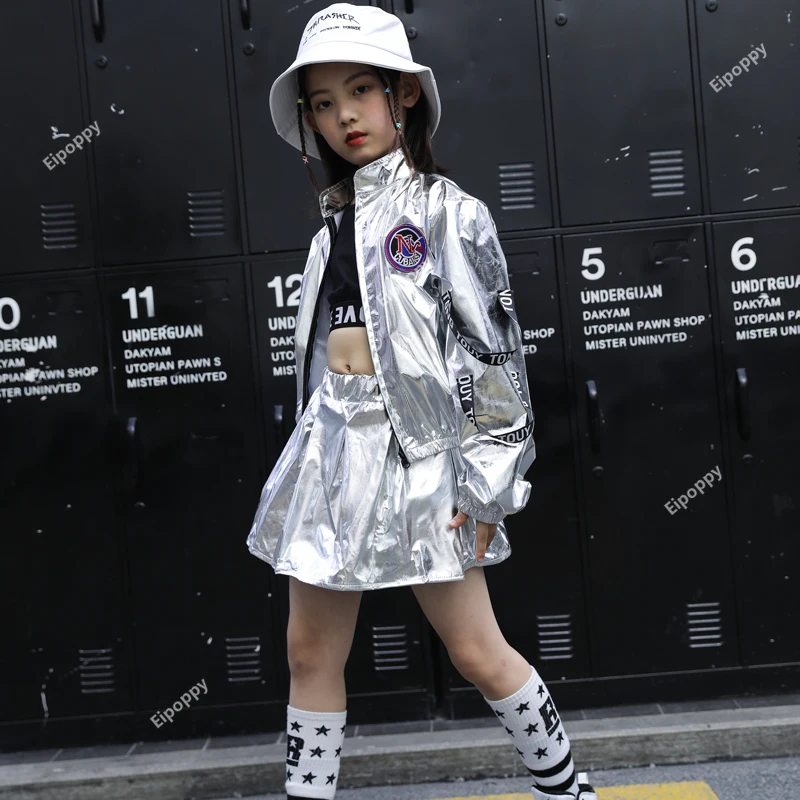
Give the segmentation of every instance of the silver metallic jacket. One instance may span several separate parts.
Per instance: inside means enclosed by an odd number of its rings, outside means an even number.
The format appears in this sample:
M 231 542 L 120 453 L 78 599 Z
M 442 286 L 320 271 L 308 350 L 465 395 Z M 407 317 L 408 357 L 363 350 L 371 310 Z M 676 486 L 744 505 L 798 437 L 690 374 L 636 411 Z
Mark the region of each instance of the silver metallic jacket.
M 400 148 L 357 170 L 352 180 L 346 179 L 325 190 L 319 197 L 325 225 L 313 238 L 302 279 L 295 334 L 298 422 L 327 364 L 327 338 L 330 326 L 329 290 L 324 285 L 325 268 L 345 205 L 354 189 L 357 268 L 369 345 L 378 383 L 397 441 L 403 466 L 448 448 L 460 448 L 458 509 L 478 520 L 493 524 L 525 507 L 532 487 L 523 477 L 535 458 L 532 412 L 520 332 L 504 257 L 493 220 L 486 205 L 443 176 L 413 172 L 406 163 Z

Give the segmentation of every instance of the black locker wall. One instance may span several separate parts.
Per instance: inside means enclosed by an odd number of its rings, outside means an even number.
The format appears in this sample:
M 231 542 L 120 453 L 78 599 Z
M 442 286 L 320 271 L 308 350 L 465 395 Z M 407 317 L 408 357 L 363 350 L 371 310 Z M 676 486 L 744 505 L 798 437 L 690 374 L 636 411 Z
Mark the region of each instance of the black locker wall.
M 800 276 L 793 263 L 800 241 L 800 63 L 793 7 L 767 8 L 751 0 L 645 5 L 619 0 L 601 6 L 580 0 L 505 0 L 489 10 L 477 0 L 355 0 L 395 12 L 405 25 L 415 59 L 434 68 L 444 109 L 435 152 L 461 186 L 488 203 L 502 237 L 519 316 L 536 420 L 537 458 L 527 476 L 534 488 L 528 508 L 507 521 L 514 554 L 486 572 L 496 613 L 508 640 L 558 686 L 559 706 L 696 697 L 800 685 L 798 550 L 797 392 L 800 387 Z M 0 265 L 0 524 L 7 557 L 0 562 L 5 613 L 0 628 L 0 746 L 11 748 L 278 729 L 285 723 L 287 582 L 247 552 L 244 542 L 263 481 L 295 423 L 294 321 L 308 242 L 321 225 L 302 158 L 275 134 L 267 106 L 270 83 L 292 60 L 309 11 L 260 1 L 202 0 L 190 13 L 149 0 L 133 4 L 51 3 L 0 9 L 5 115 L 15 123 L 4 128 L 5 250 Z M 347 675 L 352 722 L 486 714 L 485 704 L 452 668 L 408 590 L 365 592 Z M 209 696 L 159 729 L 149 719 L 202 679 Z M 676 511 L 675 500 L 717 468 L 721 478 Z M 52 156 L 94 124 L 98 133 L 58 162 Z
M 563 237 L 563 247 L 575 383 L 589 563 L 590 625 L 600 645 L 592 650 L 595 676 L 706 668 L 736 664 L 737 648 L 724 494 L 712 486 L 688 508 L 672 513 L 671 501 L 720 464 L 721 430 L 716 397 L 709 292 L 702 227 L 696 226 Z M 713 626 L 694 625 L 695 612 L 714 607 Z M 636 295 L 633 299 L 607 300 L 622 291 Z M 631 632 L 636 631 L 637 647 L 631 647 Z M 628 372 L 635 363 L 635 381 Z
M 732 530 L 736 560 L 742 663 L 749 665 L 796 661 L 800 653 L 796 632 L 800 595 L 795 567 L 800 559 L 798 544 L 800 513 L 792 497 L 797 481 L 798 404 L 797 393 L 800 376 L 797 337 L 800 333 L 800 275 L 794 255 L 800 246 L 799 218 L 782 216 L 768 219 L 714 223 L 712 230 L 720 308 L 720 327 L 724 360 L 721 375 L 729 417 Z
M 544 13 L 562 225 L 572 225 L 699 214 L 700 192 L 686 10 L 680 3 L 645 3 L 617 2 L 598 4 L 544 0 Z
M 108 371 L 99 316 L 92 311 L 99 305 L 99 286 L 94 276 L 59 273 L 3 281 L 0 302 L 4 348 L 16 348 L 0 353 L 0 403 L 0 437 L 3 452 L 0 480 L 4 556 L 0 561 L 4 643 L 0 669 L 0 702 L 4 721 L 125 712 L 130 706 L 130 615 L 123 590 L 124 546 L 114 494 L 114 450 L 119 434 L 108 400 Z

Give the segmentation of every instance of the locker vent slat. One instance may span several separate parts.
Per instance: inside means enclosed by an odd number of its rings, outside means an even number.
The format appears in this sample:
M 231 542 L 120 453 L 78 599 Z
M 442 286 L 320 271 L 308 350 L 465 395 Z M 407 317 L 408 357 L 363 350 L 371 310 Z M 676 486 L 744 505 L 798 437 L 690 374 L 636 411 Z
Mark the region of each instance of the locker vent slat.
M 685 161 L 682 149 L 677 150 L 649 151 L 649 168 L 650 192 L 652 197 L 678 196 L 686 194 L 685 169 Z
M 262 677 L 262 668 L 260 652 L 261 644 L 259 636 L 251 636 L 247 637 L 225 637 L 226 680 L 230 683 L 261 681 Z
M 720 647 L 723 643 L 722 637 L 721 610 L 719 601 L 709 603 L 687 603 L 687 622 L 689 646 L 693 649 L 715 647 Z
M 77 210 L 74 203 L 61 203 L 57 204 L 40 204 L 40 211 L 43 248 L 47 250 L 53 250 L 72 249 L 78 247 L 78 233 Z
M 225 234 L 224 191 L 187 191 L 187 202 L 189 225 L 189 233 L 191 237 L 220 236 Z
M 372 626 L 373 664 L 376 672 L 405 670 L 409 669 L 409 658 L 407 636 L 407 630 L 405 624 L 395 626 Z
M 499 179 L 500 203 L 502 211 L 511 211 L 536 208 L 535 168 L 533 163 L 518 163 L 516 164 L 499 164 Z
M 116 691 L 113 648 L 102 648 L 100 649 L 78 649 L 79 663 L 79 681 L 81 694 L 89 694 L 112 693 Z
M 539 655 L 540 660 L 544 661 L 555 660 L 568 660 L 574 658 L 572 622 L 570 613 L 561 615 L 537 615 L 537 628 Z

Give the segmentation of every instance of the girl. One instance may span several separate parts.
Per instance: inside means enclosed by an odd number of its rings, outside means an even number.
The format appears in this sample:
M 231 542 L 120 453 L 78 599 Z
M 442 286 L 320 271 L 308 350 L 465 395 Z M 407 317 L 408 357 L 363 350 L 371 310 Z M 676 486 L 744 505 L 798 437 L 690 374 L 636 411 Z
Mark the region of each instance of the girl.
M 511 551 L 502 518 L 525 507 L 532 487 L 523 477 L 534 458 L 533 423 L 520 336 L 504 259 L 487 206 L 444 177 L 432 154 L 431 140 L 440 119 L 439 97 L 432 70 L 413 61 L 402 22 L 376 7 L 337 3 L 315 14 L 306 25 L 295 62 L 275 81 L 269 98 L 277 132 L 301 152 L 318 194 L 324 226 L 312 240 L 301 287 L 295 337 L 298 399 L 295 428 L 265 485 L 248 539 L 249 551 L 289 578 L 290 610 L 287 638 L 291 683 L 287 717 L 287 796 L 297 798 L 334 798 L 346 724 L 344 669 L 352 642 L 362 591 L 410 585 L 425 615 L 443 641 L 457 670 L 482 693 L 533 776 L 535 800 L 597 800 L 593 789 L 575 771 L 568 739 L 551 699 L 535 668 L 505 641 L 493 613 L 482 567 L 505 560 Z M 330 188 L 320 193 L 307 154 L 323 160 Z

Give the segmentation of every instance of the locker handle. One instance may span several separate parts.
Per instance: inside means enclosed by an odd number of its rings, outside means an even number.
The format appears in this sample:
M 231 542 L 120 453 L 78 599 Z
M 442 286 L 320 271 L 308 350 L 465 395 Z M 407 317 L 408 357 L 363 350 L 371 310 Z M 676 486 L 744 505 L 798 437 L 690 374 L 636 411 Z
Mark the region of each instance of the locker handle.
M 601 444 L 600 435 L 603 422 L 602 413 L 599 406 L 599 396 L 595 381 L 591 380 L 586 382 L 587 396 L 587 404 L 589 435 L 592 452 L 599 453 Z
M 102 0 L 91 0 L 91 14 L 92 26 L 94 33 L 95 41 L 103 43 L 105 30 L 102 4 L 101 6 Z
M 126 423 L 125 432 L 127 444 L 127 465 L 129 469 L 130 481 L 130 495 L 135 503 L 137 497 L 139 493 L 140 473 L 140 451 L 138 417 L 128 417 Z
M 284 408 L 283 404 L 274 406 L 273 427 L 276 447 L 282 447 L 285 445 L 284 434 Z
M 249 0 L 240 0 L 240 13 L 242 24 L 244 30 L 251 30 L 251 9 Z
M 736 394 L 737 420 L 740 437 L 744 440 L 749 440 L 751 433 L 751 415 L 749 385 L 745 368 L 737 368 L 736 373 Z

